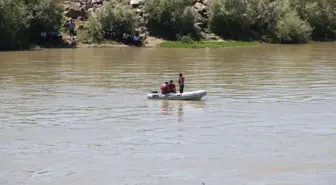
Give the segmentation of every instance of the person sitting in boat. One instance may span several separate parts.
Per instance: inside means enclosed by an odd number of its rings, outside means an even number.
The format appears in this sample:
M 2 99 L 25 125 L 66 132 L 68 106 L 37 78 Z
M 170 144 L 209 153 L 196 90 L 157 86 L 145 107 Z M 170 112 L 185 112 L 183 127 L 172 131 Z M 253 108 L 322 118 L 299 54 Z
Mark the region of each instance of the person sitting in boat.
M 174 82 L 173 84 L 173 80 L 170 80 L 170 82 L 168 86 L 169 92 L 177 93 L 176 92 L 176 88 Z
M 168 85 L 169 87 L 168 82 L 166 82 L 161 85 L 161 90 L 162 94 L 164 94 L 169 93 L 169 89 Z

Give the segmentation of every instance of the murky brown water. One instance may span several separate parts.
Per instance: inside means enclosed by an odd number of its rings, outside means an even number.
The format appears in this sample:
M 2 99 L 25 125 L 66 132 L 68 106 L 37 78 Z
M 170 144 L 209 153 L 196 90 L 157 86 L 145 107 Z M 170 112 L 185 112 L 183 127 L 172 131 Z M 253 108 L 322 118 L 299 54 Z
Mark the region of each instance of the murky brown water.
M 0 52 L 0 185 L 34 185 L 38 184 L 53 185 L 67 184 L 78 185 L 162 184 L 167 185 L 220 185 L 224 184 L 253 185 L 336 185 L 336 44 L 318 44 L 299 46 L 284 46 L 270 45 L 242 48 L 210 49 L 92 49 L 54 50 L 27 52 Z M 171 79 L 176 80 L 179 72 L 184 72 L 186 79 L 186 91 L 204 89 L 209 92 L 202 102 L 194 102 L 146 100 L 146 96 L 149 91 L 158 89 L 163 81 Z

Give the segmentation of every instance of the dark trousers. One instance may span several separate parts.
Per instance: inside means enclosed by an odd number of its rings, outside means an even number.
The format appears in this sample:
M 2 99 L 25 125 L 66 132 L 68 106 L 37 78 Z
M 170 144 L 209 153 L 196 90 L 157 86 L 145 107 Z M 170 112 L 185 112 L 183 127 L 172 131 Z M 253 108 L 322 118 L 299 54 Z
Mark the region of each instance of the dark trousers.
M 70 29 L 69 32 L 70 36 L 74 37 L 75 35 L 75 31 Z
M 179 89 L 180 93 L 183 93 L 184 88 L 184 84 L 183 84 L 181 85 L 180 85 Z

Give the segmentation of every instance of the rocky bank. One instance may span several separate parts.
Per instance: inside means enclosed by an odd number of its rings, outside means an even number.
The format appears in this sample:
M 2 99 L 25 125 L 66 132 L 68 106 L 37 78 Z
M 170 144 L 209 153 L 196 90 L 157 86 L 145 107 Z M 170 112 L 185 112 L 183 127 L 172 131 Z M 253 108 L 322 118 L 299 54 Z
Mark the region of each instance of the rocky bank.
M 64 2 L 62 5 L 64 9 L 64 15 L 68 18 L 77 19 L 79 22 L 87 20 L 89 16 L 102 6 L 105 0 L 69 0 Z M 118 3 L 125 6 L 130 6 L 136 13 L 138 17 L 140 24 L 138 30 L 142 37 L 146 38 L 145 45 L 151 45 L 162 42 L 162 40 L 150 37 L 149 32 L 146 26 L 147 22 L 148 15 L 144 11 L 144 6 L 147 0 L 117 0 Z M 197 18 L 196 25 L 201 32 L 203 39 L 210 40 L 217 40 L 220 38 L 215 35 L 207 31 L 208 15 L 209 4 L 210 0 L 190 0 L 190 6 L 195 9 L 198 14 Z M 76 24 L 78 30 L 83 24 Z

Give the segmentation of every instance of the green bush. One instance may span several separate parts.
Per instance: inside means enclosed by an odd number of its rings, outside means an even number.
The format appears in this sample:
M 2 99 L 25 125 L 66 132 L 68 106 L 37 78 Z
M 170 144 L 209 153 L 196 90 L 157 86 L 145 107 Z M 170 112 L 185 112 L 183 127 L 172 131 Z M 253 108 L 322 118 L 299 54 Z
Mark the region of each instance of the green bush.
M 293 11 L 288 13 L 282 18 L 278 21 L 276 33 L 277 37 L 278 40 L 283 43 L 305 43 L 309 41 L 311 37 L 312 29 L 308 23 L 307 22 L 300 19 L 296 12 Z
M 285 15 L 286 12 L 290 11 L 288 1 L 286 0 L 281 0 L 277 1 L 271 0 L 248 0 L 250 1 L 242 0 L 213 0 L 211 3 L 210 8 L 209 29 L 213 32 L 222 37 L 226 39 L 243 40 L 253 40 L 258 39 L 270 42 L 276 37 L 274 34 L 277 26 L 278 20 Z
M 290 11 L 288 3 L 286 0 L 275 1 L 273 0 L 266 0 L 262 1 L 258 0 L 250 0 L 247 5 L 247 18 L 250 25 L 251 32 L 254 39 L 259 39 L 268 42 L 272 42 L 275 38 L 275 33 L 278 21 L 286 12 Z
M 178 40 L 182 43 L 186 44 L 190 44 L 195 42 L 193 38 L 189 35 L 184 35 L 178 38 Z
M 226 39 L 244 40 L 251 36 L 247 14 L 248 10 L 247 9 L 247 3 L 243 0 L 213 0 L 210 6 L 210 10 L 209 27 L 211 31 L 220 36 Z
M 0 0 L 0 33 L 1 31 L 0 38 L 1 42 L 0 43 L 0 50 L 6 50 L 19 49 L 27 47 L 28 41 L 25 35 L 25 31 L 30 26 L 25 17 L 27 13 L 27 7 L 23 3 L 19 1 L 5 0 Z
M 78 40 L 83 43 L 89 44 L 98 43 L 104 39 L 103 36 L 103 30 L 102 26 L 98 20 L 97 17 L 93 16 L 90 16 L 83 30 L 78 30 Z
M 280 0 L 276 1 L 272 0 L 248 0 L 250 1 L 242 0 L 215 0 L 211 2 L 210 10 L 209 27 L 211 31 L 221 36 L 226 39 L 243 40 L 254 40 L 258 39 L 270 42 L 278 42 L 305 43 L 311 38 L 312 29 L 307 22 L 299 17 L 292 8 L 290 0 Z
M 130 7 L 118 5 L 115 1 L 110 2 L 105 2 L 103 6 L 99 9 L 97 9 L 96 13 L 89 17 L 88 21 L 82 31 L 81 30 L 78 36 L 79 40 L 85 43 L 94 43 L 102 41 L 104 38 L 104 32 L 107 31 L 115 32 L 119 36 L 124 33 L 133 34 L 138 25 L 138 20 L 135 13 Z
M 103 30 L 107 30 L 119 32 L 124 33 L 134 33 L 135 29 L 138 25 L 138 20 L 134 11 L 128 7 L 124 6 L 118 6 L 114 7 L 113 3 L 105 3 L 103 7 L 97 11 L 97 18 L 99 22 L 102 26 Z
M 149 15 L 148 20 L 148 27 L 152 35 L 174 40 L 178 38 L 177 37 L 189 34 L 195 39 L 197 39 L 199 35 L 198 31 L 195 26 L 196 16 L 195 17 L 196 12 L 191 8 L 187 6 L 190 5 L 190 1 L 180 0 L 148 0 L 145 5 L 145 12 Z
M 336 0 L 291 0 L 291 7 L 297 11 L 302 20 L 306 20 L 310 24 L 313 29 L 312 37 L 316 40 L 336 40 Z
M 60 7 L 55 3 L 55 0 L 35 0 L 35 3 L 33 0 L 29 0 L 27 6 L 29 9 L 28 16 L 27 14 L 27 19 L 30 25 L 28 31 L 31 35 L 38 34 L 38 36 L 41 31 L 55 31 L 59 29 L 60 29 L 61 25 L 62 15 L 62 11 Z
M 196 18 L 198 15 L 196 11 L 192 7 L 188 6 L 184 9 L 184 10 L 182 15 L 180 25 L 175 25 L 178 26 L 179 26 L 180 30 L 178 31 L 177 36 L 187 36 L 195 40 L 195 39 L 198 40 L 201 36 L 200 31 L 201 33 L 201 29 L 196 27 Z
M 59 28 L 61 20 L 61 13 L 60 9 L 56 6 L 56 1 L 52 0 L 0 0 L 0 32 L 1 30 L 0 39 L 0 50 L 26 49 L 30 47 L 30 45 L 35 43 L 37 37 L 44 31 L 55 31 Z

